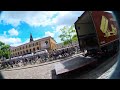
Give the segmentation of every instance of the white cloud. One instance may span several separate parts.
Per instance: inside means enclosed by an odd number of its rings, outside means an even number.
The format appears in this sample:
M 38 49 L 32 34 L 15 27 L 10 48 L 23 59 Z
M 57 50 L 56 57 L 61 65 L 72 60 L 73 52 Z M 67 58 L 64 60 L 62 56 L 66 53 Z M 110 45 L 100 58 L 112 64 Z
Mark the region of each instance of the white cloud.
M 16 43 L 16 45 L 20 43 L 21 43 L 21 39 L 19 38 L 14 38 L 6 34 L 7 32 L 8 31 L 3 31 L 5 32 L 1 35 L 0 36 L 0 41 L 1 41 L 12 46 L 15 46 Z M 10 33 L 11 36 L 12 35 L 18 35 L 15 33 L 11 33 L 12 32 L 12 28 L 8 33 Z M 14 29 L 13 30 L 14 32 Z
M 8 31 L 8 32 L 10 35 L 11 36 L 18 36 L 19 32 L 18 34 L 18 31 L 13 28 Z
M 54 38 L 57 43 L 61 43 L 62 42 L 60 38 L 58 37 L 60 36 L 55 36 Z
M 55 27 L 54 32 L 55 36 L 54 37 L 57 42 L 60 43 L 62 42 L 59 37 L 60 34 L 62 33 L 60 29 L 61 29 L 65 26 L 71 27 L 69 26 L 73 25 L 80 15 L 83 15 L 81 14 L 85 11 L 59 11 L 61 12 L 57 12 L 59 13 L 57 17 L 52 20 L 51 25 L 56 25 L 56 29 Z
M 20 22 L 25 22 L 30 25 L 33 26 L 40 26 L 40 25 L 44 26 L 50 23 L 51 21 L 52 16 L 58 12 L 56 11 L 5 11 L 1 13 L 1 21 L 2 19 L 5 24 L 10 24 L 14 26 L 16 26 L 20 25 Z
M 65 26 L 70 26 L 74 24 L 74 23 L 77 19 L 83 12 L 79 11 L 3 11 L 1 14 L 0 19 L 3 23 L 4 24 L 10 24 L 15 27 L 21 24 L 21 22 L 25 22 L 31 26 L 45 26 L 50 25 L 54 31 L 53 32 L 47 31 L 44 36 L 50 36 L 54 37 L 57 42 L 60 42 L 60 40 L 58 36 L 59 36 L 61 32 L 60 29 Z M 10 38 L 6 37 L 6 33 L 8 33 L 6 31 L 5 31 L 3 36 L 0 36 L 6 41 L 4 42 L 10 43 L 10 45 L 16 46 L 20 45 L 29 41 L 29 40 L 24 41 L 26 42 L 21 42 L 21 39 L 19 38 L 14 38 L 8 39 Z M 8 31 L 8 32 L 12 37 L 13 35 L 16 36 L 19 34 L 14 28 Z M 40 38 L 35 38 L 38 39 Z M 4 38 L 2 37 L 4 36 Z M 1 38 L 0 39 L 1 41 Z M 8 41 L 9 40 L 11 41 Z
M 20 43 L 21 41 L 21 39 L 19 38 L 9 38 L 5 36 L 0 36 L 0 41 L 4 42 L 4 43 L 12 45 L 16 43 Z
M 21 45 L 22 45 L 29 42 L 29 39 L 25 40 L 27 41 L 15 43 L 10 46 L 16 46 L 14 47 Z
M 59 11 L 61 12 L 57 12 L 59 13 L 57 17 L 53 19 L 51 24 L 60 25 L 73 25 L 78 18 L 84 11 Z
M 59 37 L 60 34 L 62 33 L 60 29 L 64 27 L 66 25 L 59 25 L 61 26 L 53 27 L 54 29 L 53 33 L 54 35 L 54 39 L 55 39 L 57 43 L 61 43 L 61 39 Z
M 6 36 L 6 31 L 4 31 L 4 36 Z
M 20 22 L 25 22 L 31 26 L 38 26 L 42 25 L 43 26 L 57 24 L 57 25 L 66 24 L 73 24 L 75 20 L 76 20 L 78 16 L 80 16 L 82 12 L 78 11 L 3 11 L 1 14 L 1 18 L 0 20 L 3 20 L 4 24 L 10 24 L 14 26 L 16 26 L 20 25 Z M 57 15 L 55 18 L 54 15 Z
M 54 33 L 52 33 L 48 31 L 46 32 L 45 33 L 45 37 L 49 36 L 54 37 Z
M 61 33 L 61 30 L 59 29 L 61 29 L 65 26 L 67 25 L 59 25 L 61 26 L 56 26 L 55 31 L 53 32 L 58 33 L 58 32 Z

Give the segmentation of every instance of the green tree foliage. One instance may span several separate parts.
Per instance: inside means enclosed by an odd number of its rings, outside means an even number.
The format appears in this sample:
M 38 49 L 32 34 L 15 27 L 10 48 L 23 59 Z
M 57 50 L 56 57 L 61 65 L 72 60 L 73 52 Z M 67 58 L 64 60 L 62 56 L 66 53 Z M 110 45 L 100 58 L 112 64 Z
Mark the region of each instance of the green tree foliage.
M 6 45 L 4 43 L 0 41 L 0 48 L 2 45 Z
M 10 46 L 0 41 L 0 59 L 2 57 L 9 58 L 10 56 Z
M 78 41 L 78 38 L 76 33 L 72 38 L 72 41 Z
M 61 29 L 60 29 L 62 33 L 59 37 L 60 37 L 61 41 L 63 41 L 64 46 L 65 45 L 70 44 L 72 44 L 72 42 L 77 40 L 77 36 L 76 31 L 74 27 L 74 25 L 73 25 L 69 27 L 65 26 Z
M 65 45 L 66 45 L 70 43 L 70 42 L 71 41 L 67 40 L 62 43 Z

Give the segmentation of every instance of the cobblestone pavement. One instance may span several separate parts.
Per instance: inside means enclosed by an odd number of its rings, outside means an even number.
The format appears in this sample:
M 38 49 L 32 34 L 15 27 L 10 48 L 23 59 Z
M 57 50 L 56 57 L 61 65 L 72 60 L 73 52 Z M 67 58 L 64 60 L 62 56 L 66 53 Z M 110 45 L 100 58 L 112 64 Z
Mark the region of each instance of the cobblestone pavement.
M 51 74 L 51 70 L 54 69 L 54 64 L 53 66 L 54 62 L 53 64 L 49 64 L 47 65 L 41 66 L 30 68 L 18 70 L 6 71 L 1 71 L 2 76 L 3 74 L 4 79 L 51 79 L 52 78 Z
M 1 73 L 4 77 L 4 79 L 53 79 L 53 72 L 52 72 L 54 69 L 55 63 L 58 63 L 56 62 L 52 63 L 43 65 L 39 65 L 35 67 L 29 68 L 29 67 L 25 69 L 14 70 L 8 71 L 1 71 Z M 85 75 L 75 78 L 78 79 L 95 79 L 97 77 L 99 79 L 110 78 L 107 76 L 110 76 L 110 71 L 113 70 L 113 68 L 117 67 L 115 66 L 116 64 L 111 68 L 111 70 L 109 70 L 107 69 L 109 71 L 105 72 L 107 70 L 105 69 L 111 67 L 112 63 L 114 63 L 115 62 L 113 59 L 113 61 L 108 67 L 107 63 L 108 64 L 107 62 L 112 60 L 109 60 L 105 63 L 107 64 L 104 64 L 97 68 L 95 69 L 97 70 L 93 70 Z M 104 65 L 104 70 L 100 71 L 102 70 L 98 70 L 102 67 L 102 69 Z M 103 74 L 102 72 L 104 71 L 105 73 Z
M 1 73 L 4 77 L 4 79 L 52 79 L 53 75 L 52 77 L 52 72 L 54 69 L 55 64 L 54 66 L 54 64 L 59 61 L 62 61 L 60 60 L 56 61 L 55 63 L 55 61 L 52 63 L 48 62 L 50 63 L 46 62 L 46 64 L 44 63 L 46 65 L 37 65 L 29 66 L 29 64 L 26 68 L 25 66 L 24 69 L 20 69 L 20 67 L 16 69 L 18 70 L 15 69 L 13 70 L 7 70 L 9 71 L 3 70 L 2 69 Z M 77 56 L 78 55 L 75 55 L 70 58 L 73 58 Z

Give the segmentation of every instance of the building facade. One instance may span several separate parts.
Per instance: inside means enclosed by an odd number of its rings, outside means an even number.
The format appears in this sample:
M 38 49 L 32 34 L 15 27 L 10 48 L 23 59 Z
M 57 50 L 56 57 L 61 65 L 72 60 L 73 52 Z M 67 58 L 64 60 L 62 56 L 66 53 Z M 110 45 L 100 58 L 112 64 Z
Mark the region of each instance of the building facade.
M 58 43 L 57 45 L 57 49 L 65 48 L 69 46 L 71 46 L 71 44 L 65 45 L 62 43 Z M 72 44 L 73 46 L 78 45 L 79 45 L 78 41 L 76 41 L 72 42 Z
M 47 49 L 49 51 L 53 50 L 57 48 L 56 42 L 51 36 L 43 38 L 37 40 L 33 40 L 32 35 L 30 35 L 30 42 L 16 47 L 13 47 L 10 49 L 11 53 L 11 57 L 21 56 L 27 54 L 32 53 L 33 51 L 33 53 L 37 51 L 38 50 Z

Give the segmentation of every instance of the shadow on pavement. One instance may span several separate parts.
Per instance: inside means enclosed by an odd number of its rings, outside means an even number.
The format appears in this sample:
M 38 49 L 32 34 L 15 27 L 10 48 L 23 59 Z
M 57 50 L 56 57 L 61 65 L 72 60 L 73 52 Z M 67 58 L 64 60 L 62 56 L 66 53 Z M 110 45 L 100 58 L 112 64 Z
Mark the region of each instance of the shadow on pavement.
M 78 79 L 76 78 L 86 73 L 87 72 L 88 72 L 94 68 L 96 67 L 90 66 L 89 65 L 82 68 L 79 68 L 69 72 L 58 75 L 56 75 L 55 69 L 51 71 L 52 75 L 52 79 Z
M 86 75 L 88 76 L 85 76 L 87 80 L 88 77 L 94 78 L 94 79 L 99 77 L 101 75 L 102 75 L 105 70 L 111 67 L 111 65 L 112 64 L 115 62 L 118 60 L 114 60 L 114 62 L 112 58 L 112 61 L 112 63 L 110 58 L 112 57 L 106 57 L 107 58 L 102 58 L 102 60 L 99 60 L 101 61 L 96 64 L 93 63 L 82 67 L 83 68 L 78 68 L 72 71 L 68 72 L 58 75 L 56 75 L 55 69 L 51 71 L 52 77 L 52 79 L 85 79 L 84 76 L 85 75 Z M 99 72 L 100 70 L 99 75 L 98 74 L 94 74 L 98 71 L 95 72 L 95 70 L 99 70 Z M 86 74 L 90 74 L 90 71 L 92 74 L 90 76 L 88 75 Z M 110 63 L 111 63 L 111 64 L 109 66 L 106 64 Z M 105 68 L 105 69 L 101 67 L 107 66 L 106 65 L 108 66 L 106 67 Z M 94 73 L 92 73 L 91 71 L 93 70 Z M 120 68 L 120 64 L 119 62 L 119 66 Z M 111 56 L 113 57 L 115 55 Z M 117 56 L 116 54 L 115 58 Z M 119 73 L 120 75 L 120 72 L 118 72 Z M 91 76 L 92 75 L 94 76 Z
M 56 73 L 55 70 L 56 69 L 52 70 L 51 69 L 52 79 L 57 79 Z
M 2 74 L 0 70 L 0 79 L 4 79 L 3 75 Z

